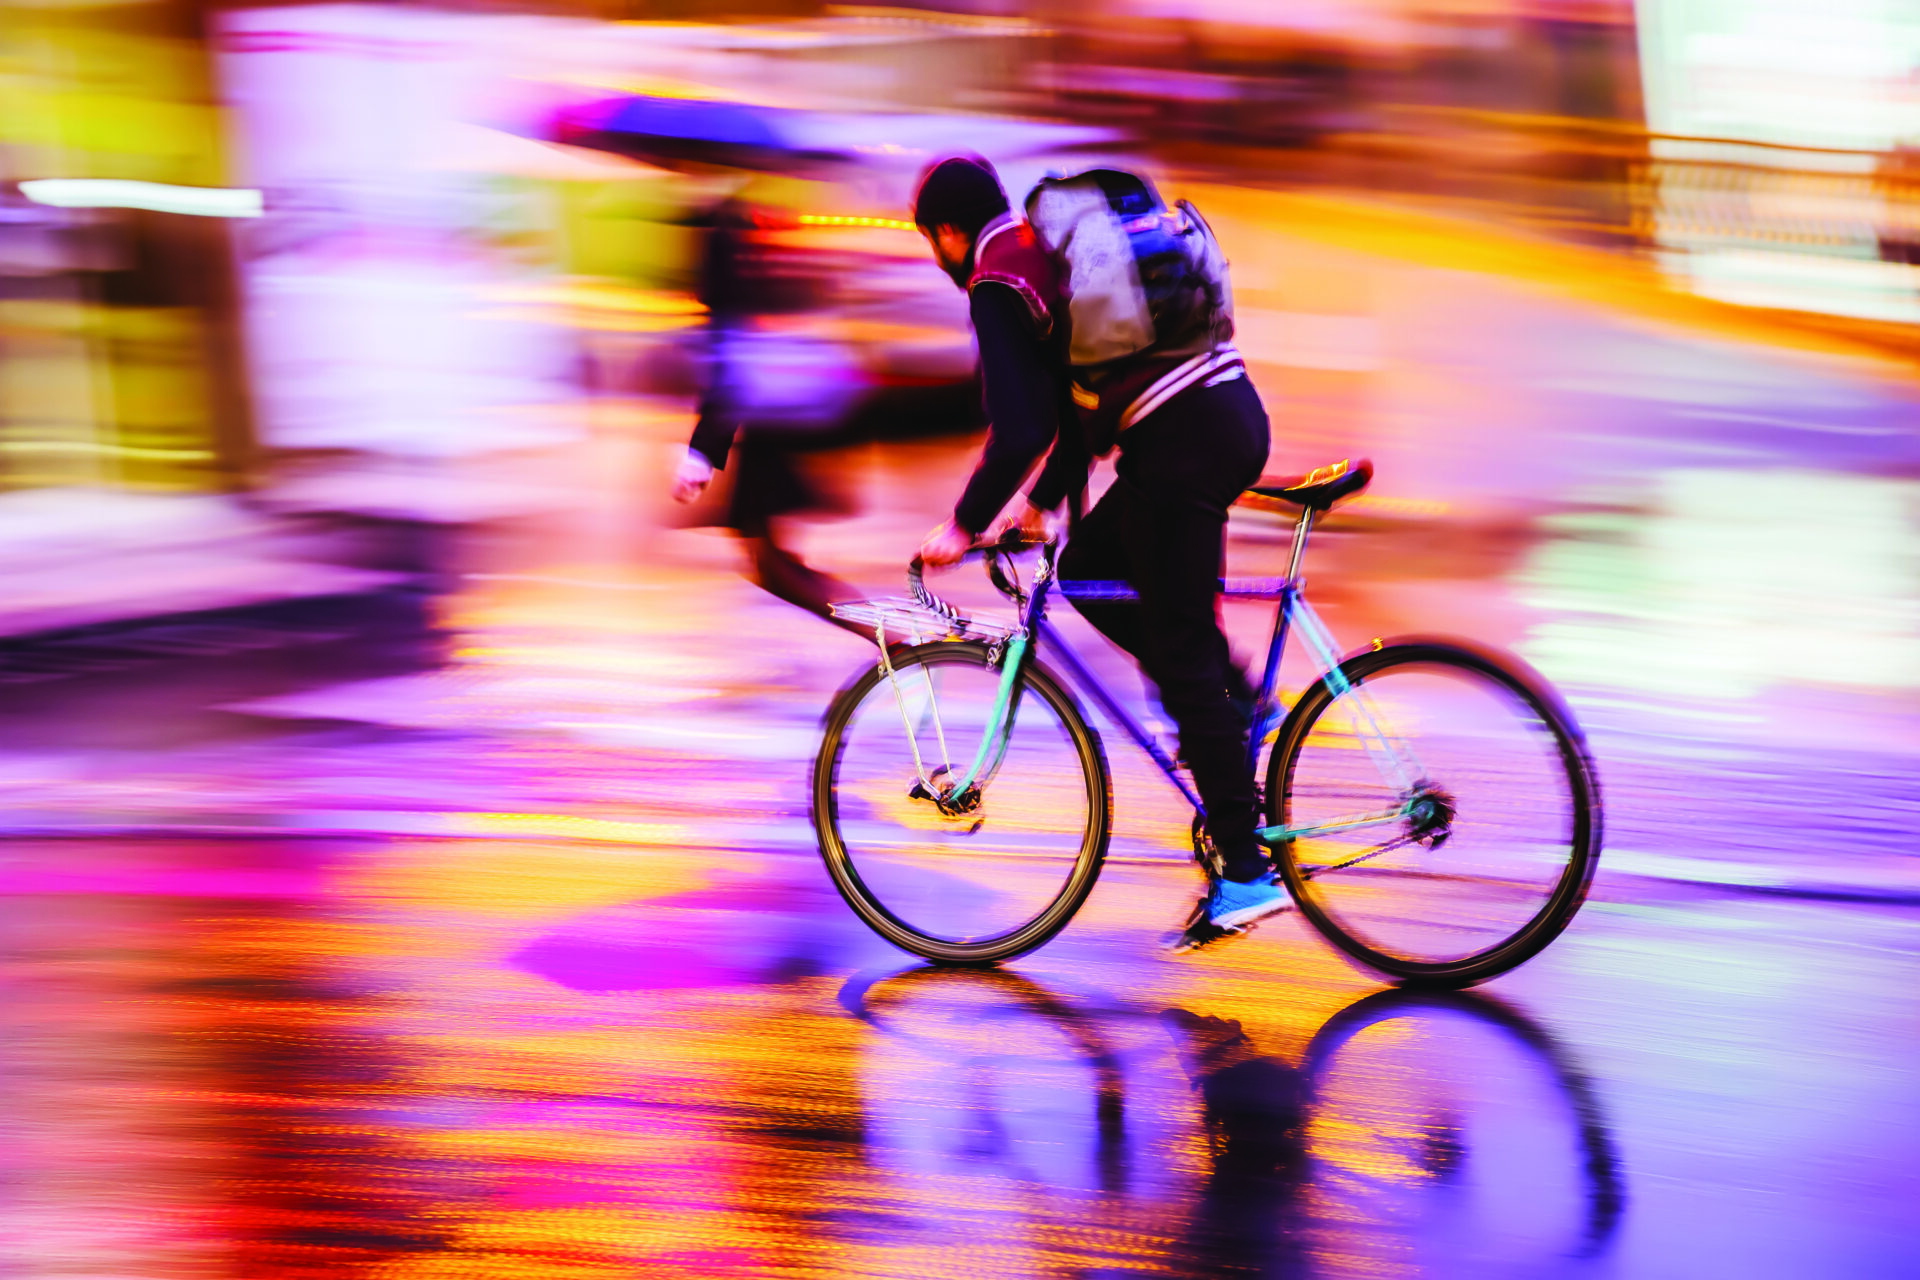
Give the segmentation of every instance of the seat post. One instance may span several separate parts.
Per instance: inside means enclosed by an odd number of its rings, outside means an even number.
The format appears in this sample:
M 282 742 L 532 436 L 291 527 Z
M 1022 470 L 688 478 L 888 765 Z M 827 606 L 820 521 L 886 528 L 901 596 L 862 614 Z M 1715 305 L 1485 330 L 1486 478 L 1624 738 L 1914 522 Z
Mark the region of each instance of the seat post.
M 1287 577 L 1288 582 L 1297 586 L 1299 583 L 1307 540 L 1314 518 L 1315 510 L 1311 507 L 1304 507 L 1295 528 Z

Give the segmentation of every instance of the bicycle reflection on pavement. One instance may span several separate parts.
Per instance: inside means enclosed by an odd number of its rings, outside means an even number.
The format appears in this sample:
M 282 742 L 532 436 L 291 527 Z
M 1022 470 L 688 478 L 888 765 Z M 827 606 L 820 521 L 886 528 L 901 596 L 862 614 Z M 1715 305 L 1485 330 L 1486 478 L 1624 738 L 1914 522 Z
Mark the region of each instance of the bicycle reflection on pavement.
M 1603 1257 L 1614 1241 L 1626 1203 L 1620 1163 L 1593 1084 L 1549 1031 L 1513 1006 L 1483 994 L 1382 991 L 1344 1007 L 1316 1031 L 1297 1064 L 1261 1051 L 1238 1022 L 1172 1007 L 1159 1011 L 1074 1000 L 1010 971 L 918 968 L 886 976 L 858 975 L 841 990 L 841 1004 L 877 1031 L 863 1075 L 870 1159 L 909 1179 L 965 1176 L 972 1210 L 999 1217 L 1002 1238 L 1047 1238 L 1062 1195 L 1091 1195 L 1074 1253 L 1105 1235 L 1111 1262 L 1152 1274 L 1366 1275 L 1465 1271 L 1478 1275 L 1521 1273 Z M 912 1248 L 947 1244 L 935 1229 L 898 1242 Z

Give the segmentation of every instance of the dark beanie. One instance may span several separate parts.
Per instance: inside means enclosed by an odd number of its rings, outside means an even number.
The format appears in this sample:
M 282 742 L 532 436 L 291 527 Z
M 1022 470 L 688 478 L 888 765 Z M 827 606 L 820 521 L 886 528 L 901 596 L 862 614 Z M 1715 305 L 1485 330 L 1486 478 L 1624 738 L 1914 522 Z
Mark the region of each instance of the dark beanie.
M 913 213 L 915 224 L 924 228 L 951 224 L 970 235 L 976 235 L 989 221 L 1010 210 L 1009 202 L 992 165 L 979 155 L 963 154 L 943 159 L 929 168 L 922 178 L 914 199 Z

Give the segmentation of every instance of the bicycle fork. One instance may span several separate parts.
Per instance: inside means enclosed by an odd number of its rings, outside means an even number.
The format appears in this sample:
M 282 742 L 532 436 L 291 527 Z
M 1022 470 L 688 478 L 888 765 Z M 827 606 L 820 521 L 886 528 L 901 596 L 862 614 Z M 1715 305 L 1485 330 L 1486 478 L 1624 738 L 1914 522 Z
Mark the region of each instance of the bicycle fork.
M 943 812 L 956 815 L 973 811 L 980 804 L 982 784 L 996 774 L 1008 750 L 1020 683 L 1030 646 L 1027 631 L 1017 631 L 1005 641 L 999 655 L 1000 675 L 993 706 L 974 757 L 962 777 L 952 778 L 953 760 L 938 708 L 938 695 L 929 664 L 920 664 L 926 687 L 927 710 L 936 732 L 942 764 L 930 772 L 926 766 L 898 672 L 886 650 L 883 626 L 879 632 L 881 640 L 881 665 L 892 688 L 914 762 L 916 782 L 908 793 L 913 798 L 930 800 Z M 948 775 L 944 784 L 935 780 L 942 774 Z

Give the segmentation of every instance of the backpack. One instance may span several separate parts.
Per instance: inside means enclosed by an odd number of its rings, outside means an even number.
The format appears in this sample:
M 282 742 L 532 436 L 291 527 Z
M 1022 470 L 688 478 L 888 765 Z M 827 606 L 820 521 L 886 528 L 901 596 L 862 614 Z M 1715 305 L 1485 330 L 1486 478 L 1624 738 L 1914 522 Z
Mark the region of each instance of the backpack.
M 1073 176 L 1044 178 L 1025 198 L 1026 217 L 1044 248 L 1059 261 L 1071 320 L 1070 364 L 1077 367 L 1108 364 L 1152 349 L 1163 352 L 1204 351 L 1227 342 L 1233 335 L 1232 297 L 1226 261 L 1208 224 L 1190 203 L 1182 199 L 1170 210 L 1147 178 L 1118 169 L 1094 169 Z

